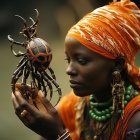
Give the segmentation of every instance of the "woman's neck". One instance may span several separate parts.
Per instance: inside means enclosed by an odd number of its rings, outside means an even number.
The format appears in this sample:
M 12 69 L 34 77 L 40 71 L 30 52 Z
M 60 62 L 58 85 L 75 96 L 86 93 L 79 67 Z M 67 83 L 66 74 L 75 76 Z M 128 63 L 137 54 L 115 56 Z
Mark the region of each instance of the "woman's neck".
M 105 90 L 101 92 L 97 92 L 94 94 L 93 94 L 95 101 L 100 103 L 105 102 L 106 102 L 112 98 L 112 96 L 111 89 L 106 91 Z

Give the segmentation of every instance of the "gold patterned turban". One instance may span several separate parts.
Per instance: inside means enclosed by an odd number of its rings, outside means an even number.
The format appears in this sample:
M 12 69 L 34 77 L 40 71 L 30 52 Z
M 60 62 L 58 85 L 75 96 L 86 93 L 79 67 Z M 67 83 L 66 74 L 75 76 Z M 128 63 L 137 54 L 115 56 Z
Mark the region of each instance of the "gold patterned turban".
M 67 36 L 70 36 L 76 39 L 82 44 L 86 47 L 95 52 L 103 56 L 111 59 L 115 59 L 119 57 L 124 57 L 125 61 L 126 70 L 127 70 L 129 78 L 133 85 L 140 90 L 140 68 L 136 67 L 134 63 L 135 59 L 135 57 L 140 48 L 140 10 L 135 3 L 130 1 L 131 0 L 122 0 L 118 2 L 114 1 L 108 5 L 98 8 L 84 16 L 80 21 L 69 30 Z

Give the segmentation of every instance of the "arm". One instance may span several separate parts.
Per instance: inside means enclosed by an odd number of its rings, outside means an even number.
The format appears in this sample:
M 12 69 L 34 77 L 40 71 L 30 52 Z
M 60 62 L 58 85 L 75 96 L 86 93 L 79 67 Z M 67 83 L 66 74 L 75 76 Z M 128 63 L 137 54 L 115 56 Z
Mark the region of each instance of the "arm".
M 128 126 L 125 137 L 125 140 L 140 140 L 140 111 L 138 111 L 132 118 L 129 123 Z
M 20 90 L 15 90 L 17 91 L 13 94 L 12 95 L 12 99 L 16 115 L 17 115 L 24 125 L 36 133 L 45 138 L 48 140 L 56 140 L 60 137 L 57 136 L 63 136 L 64 138 L 67 137 L 67 139 L 65 140 L 71 140 L 69 133 L 68 134 L 63 126 L 63 123 L 60 118 L 57 111 L 51 104 L 44 96 L 42 93 L 43 92 L 38 92 L 38 97 L 43 106 L 45 107 L 46 111 L 45 113 L 41 111 L 34 106 L 28 103 L 23 97 L 19 91 Z

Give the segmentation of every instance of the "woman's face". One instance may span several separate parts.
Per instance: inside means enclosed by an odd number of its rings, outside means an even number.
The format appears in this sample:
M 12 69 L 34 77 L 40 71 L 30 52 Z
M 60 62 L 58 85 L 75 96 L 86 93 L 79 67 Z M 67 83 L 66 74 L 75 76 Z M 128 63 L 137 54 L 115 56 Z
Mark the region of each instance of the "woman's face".
M 104 92 L 108 92 L 108 90 L 110 90 L 111 85 L 112 73 L 114 66 L 114 61 L 101 56 L 94 52 L 90 50 L 81 44 L 76 40 L 70 37 L 66 37 L 65 44 L 65 49 L 66 59 L 68 63 L 68 66 L 66 72 L 69 76 L 70 87 L 72 88 L 75 94 L 82 97 L 82 96 L 86 96 L 92 94 L 98 95 L 99 93 Z

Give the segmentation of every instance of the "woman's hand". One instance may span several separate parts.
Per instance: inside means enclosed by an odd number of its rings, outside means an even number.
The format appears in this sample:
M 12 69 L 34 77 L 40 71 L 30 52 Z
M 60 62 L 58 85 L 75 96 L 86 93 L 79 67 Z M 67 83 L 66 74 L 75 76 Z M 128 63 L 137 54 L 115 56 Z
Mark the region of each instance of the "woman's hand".
M 37 94 L 36 100 L 31 102 L 27 101 L 23 96 L 23 90 L 21 93 L 21 87 L 18 83 L 16 86 L 16 90 L 14 94 L 12 92 L 12 98 L 13 104 L 15 111 L 16 114 L 23 123 L 26 126 L 38 134 L 44 137 L 44 138 L 51 139 L 51 140 L 56 139 L 58 135 L 62 135 L 65 131 L 64 127 L 63 129 L 63 124 L 57 112 L 57 111 L 52 105 L 44 96 L 42 92 L 36 90 Z M 33 103 L 34 103 L 34 101 L 37 106 L 35 107 Z

